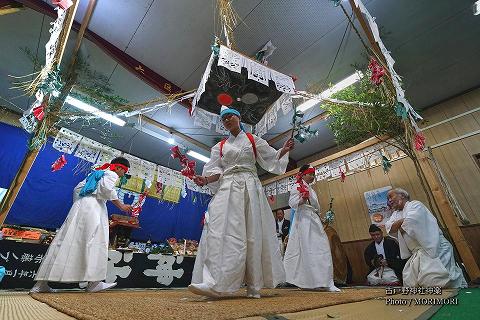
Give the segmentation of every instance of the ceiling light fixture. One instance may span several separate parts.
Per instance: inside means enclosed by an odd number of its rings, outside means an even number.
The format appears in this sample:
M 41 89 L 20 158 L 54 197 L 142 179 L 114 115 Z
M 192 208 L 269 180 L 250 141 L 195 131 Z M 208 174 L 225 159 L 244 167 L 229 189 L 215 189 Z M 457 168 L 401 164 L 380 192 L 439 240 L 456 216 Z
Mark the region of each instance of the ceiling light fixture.
M 361 72 L 355 72 L 355 73 L 340 81 L 328 89 L 324 91 L 320 94 L 320 97 L 327 98 L 331 97 L 334 94 L 342 90 L 359 81 L 363 75 Z M 318 104 L 322 100 L 316 99 L 309 99 L 297 107 L 297 111 L 304 112 Z
M 191 150 L 189 150 L 188 152 L 187 150 L 187 155 L 191 156 L 203 162 L 208 163 L 206 162 L 210 161 L 210 158 L 207 157 L 201 154 Z
M 153 137 L 163 141 L 171 145 L 175 145 L 175 140 L 172 135 L 172 137 L 167 137 L 163 135 L 162 135 L 155 131 L 145 127 L 146 126 L 141 126 L 138 124 L 137 123 L 134 127 L 138 130 L 147 134 Z
M 124 126 L 126 123 L 125 121 L 117 117 L 100 110 L 97 108 L 82 101 L 77 99 L 70 96 L 67 96 L 65 102 L 81 110 L 99 117 L 120 126 Z
M 480 15 L 480 0 L 476 1 L 473 5 L 473 15 Z
M 167 137 L 163 135 L 162 135 L 155 131 L 140 125 L 136 124 L 134 127 L 138 130 L 162 141 L 166 142 L 171 145 L 177 145 L 182 148 L 184 148 L 185 147 L 180 144 L 176 143 L 174 138 L 172 134 L 171 137 Z M 201 161 L 207 163 L 210 159 L 210 158 L 192 150 L 188 150 L 190 151 L 187 151 L 187 155 L 191 156 Z

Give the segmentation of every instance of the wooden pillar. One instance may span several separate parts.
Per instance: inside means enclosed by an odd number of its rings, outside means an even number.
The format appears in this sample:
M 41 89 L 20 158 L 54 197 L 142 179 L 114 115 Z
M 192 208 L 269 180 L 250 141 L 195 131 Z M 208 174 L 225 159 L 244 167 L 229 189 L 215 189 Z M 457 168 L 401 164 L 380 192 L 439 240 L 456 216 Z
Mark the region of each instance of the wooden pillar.
M 477 283 L 480 282 L 480 269 L 476 262 L 471 250 L 462 232 L 459 227 L 452 208 L 443 190 L 436 174 L 432 167 L 429 158 L 422 152 L 418 152 L 417 155 L 421 169 L 427 181 L 428 186 L 432 192 L 435 201 L 439 210 L 439 213 L 445 222 L 445 226 L 453 241 L 453 244 L 456 248 L 464 264 L 468 274 L 472 281 Z M 374 51 L 386 62 L 386 59 L 375 41 L 371 30 L 363 15 L 355 5 L 354 0 L 349 0 L 352 9 L 360 23 Z
M 17 173 L 0 205 L 0 226 L 3 224 L 19 192 L 30 170 L 33 165 L 40 150 L 29 150 L 26 155 Z M 64 39 L 64 41 L 59 41 L 55 57 L 56 65 L 60 65 L 68 38 L 79 2 L 79 0 L 73 0 L 73 4 L 69 9 L 61 32 L 60 39 Z M 38 128 L 42 125 L 39 123 L 37 127 Z
M 459 226 L 453 210 L 443 190 L 436 174 L 431 165 L 429 158 L 423 153 L 418 153 L 417 156 L 422 170 L 426 178 L 428 186 L 430 189 L 439 210 L 439 213 L 444 221 L 445 226 L 453 241 L 453 244 L 456 248 L 464 264 L 468 274 L 473 283 L 480 283 L 480 269 L 476 262 L 470 247 L 464 236 L 464 235 Z

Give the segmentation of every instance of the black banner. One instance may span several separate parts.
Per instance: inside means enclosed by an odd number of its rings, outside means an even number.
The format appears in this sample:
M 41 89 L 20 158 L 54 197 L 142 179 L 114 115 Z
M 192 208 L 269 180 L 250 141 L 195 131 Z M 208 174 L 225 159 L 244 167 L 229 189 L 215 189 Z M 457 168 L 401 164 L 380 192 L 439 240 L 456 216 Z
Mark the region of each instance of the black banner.
M 191 280 L 195 257 L 179 256 L 155 254 L 133 253 L 110 250 L 109 255 L 106 282 L 117 282 L 117 288 L 151 288 L 184 287 L 188 286 Z M 12 289 L 19 288 L 30 289 L 34 284 L 34 278 L 42 260 L 48 248 L 46 245 L 24 243 L 7 240 L 0 240 L 0 265 L 5 267 L 5 275 L 0 284 L 0 289 Z M 55 288 L 78 288 L 78 284 L 50 283 Z

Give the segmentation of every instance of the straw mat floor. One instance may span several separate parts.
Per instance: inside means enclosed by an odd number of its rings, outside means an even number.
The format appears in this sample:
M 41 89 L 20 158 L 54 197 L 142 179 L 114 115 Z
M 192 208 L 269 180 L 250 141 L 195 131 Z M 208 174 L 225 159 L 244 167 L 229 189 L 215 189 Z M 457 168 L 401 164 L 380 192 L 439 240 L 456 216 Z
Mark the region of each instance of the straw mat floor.
M 282 314 L 318 308 L 333 305 L 359 301 L 385 296 L 385 289 L 345 289 L 338 293 L 334 293 L 303 291 L 296 289 L 284 289 L 262 290 L 262 299 L 248 299 L 241 295 L 219 300 L 208 299 L 192 294 L 183 288 L 178 290 L 134 291 L 111 291 L 99 293 L 70 292 L 51 294 L 36 294 L 31 296 L 39 301 L 43 302 L 64 313 L 82 320 L 122 320 L 141 319 L 145 320 L 160 319 L 235 319 L 260 315 L 264 316 Z

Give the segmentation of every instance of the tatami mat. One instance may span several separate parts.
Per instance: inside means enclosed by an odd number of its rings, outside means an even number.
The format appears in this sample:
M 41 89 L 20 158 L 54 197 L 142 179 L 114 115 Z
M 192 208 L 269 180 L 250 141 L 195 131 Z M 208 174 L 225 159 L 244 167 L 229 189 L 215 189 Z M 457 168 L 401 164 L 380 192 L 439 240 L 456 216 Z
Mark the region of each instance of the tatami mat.
M 27 292 L 20 292 L 0 291 L 0 320 L 72 320 L 73 318 L 60 312 L 44 303 L 38 301 L 29 296 Z

